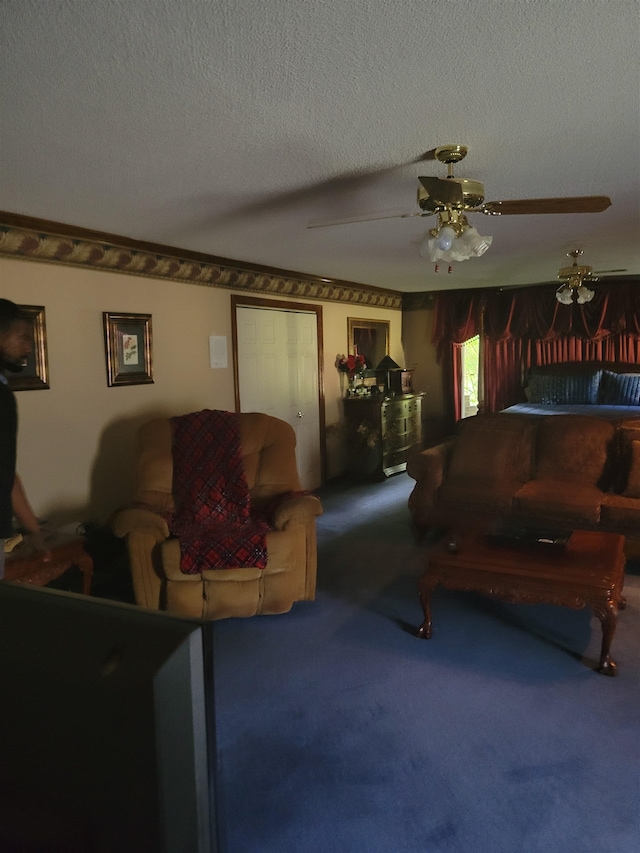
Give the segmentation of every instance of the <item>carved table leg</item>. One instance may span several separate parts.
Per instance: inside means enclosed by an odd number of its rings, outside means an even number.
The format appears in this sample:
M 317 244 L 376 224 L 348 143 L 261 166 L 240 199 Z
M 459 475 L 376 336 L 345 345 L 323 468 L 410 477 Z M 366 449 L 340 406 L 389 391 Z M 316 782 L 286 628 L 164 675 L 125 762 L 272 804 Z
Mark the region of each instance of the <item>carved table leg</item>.
M 592 608 L 595 615 L 601 620 L 603 633 L 601 653 L 598 672 L 611 676 L 616 676 L 616 665 L 610 656 L 610 647 L 617 626 L 618 608 L 618 603 L 610 599 L 605 603 Z
M 424 620 L 417 632 L 418 637 L 424 639 L 430 639 L 432 635 L 431 602 L 432 593 L 437 585 L 437 580 L 434 580 L 425 574 L 422 578 L 419 584 L 419 594 L 420 600 L 424 613 Z
M 78 567 L 82 573 L 83 579 L 83 589 L 82 591 L 84 595 L 91 595 L 91 589 L 93 570 L 93 560 L 89 555 L 83 552 L 79 554 L 75 557 L 74 562 Z

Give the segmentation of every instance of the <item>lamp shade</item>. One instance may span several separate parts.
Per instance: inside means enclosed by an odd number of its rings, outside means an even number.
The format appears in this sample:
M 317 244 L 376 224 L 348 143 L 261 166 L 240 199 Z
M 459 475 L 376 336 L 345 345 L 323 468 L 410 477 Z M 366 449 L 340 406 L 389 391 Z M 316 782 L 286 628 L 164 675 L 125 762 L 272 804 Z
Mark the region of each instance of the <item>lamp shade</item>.
M 567 283 L 559 288 L 556 292 L 556 300 L 562 304 L 571 305 L 573 300 L 572 289 Z
M 436 238 L 436 242 L 437 248 L 443 251 L 447 251 L 451 249 L 453 242 L 456 238 L 456 232 L 449 226 L 445 226 L 440 229 Z
M 556 290 L 556 298 L 558 302 L 567 305 L 571 305 L 574 299 L 574 293 L 578 304 L 584 304 L 592 300 L 596 292 L 588 288 L 583 284 L 571 283 L 567 282 Z
M 583 284 L 577 288 L 577 301 L 579 304 L 583 304 L 592 300 L 596 292 L 588 288 Z
M 470 226 L 460 237 L 469 251 L 471 256 L 478 257 L 484 254 L 491 245 L 493 238 L 492 236 L 481 236 L 473 226 Z
M 446 263 L 465 261 L 473 257 L 479 257 L 488 249 L 494 237 L 485 237 L 480 235 L 475 228 L 471 227 L 466 228 L 461 235 L 453 240 L 448 249 L 444 249 L 440 243 L 440 237 L 443 231 L 454 231 L 446 226 L 441 228 L 436 237 L 425 238 L 422 243 L 420 249 L 420 255 L 434 262 L 442 261 Z

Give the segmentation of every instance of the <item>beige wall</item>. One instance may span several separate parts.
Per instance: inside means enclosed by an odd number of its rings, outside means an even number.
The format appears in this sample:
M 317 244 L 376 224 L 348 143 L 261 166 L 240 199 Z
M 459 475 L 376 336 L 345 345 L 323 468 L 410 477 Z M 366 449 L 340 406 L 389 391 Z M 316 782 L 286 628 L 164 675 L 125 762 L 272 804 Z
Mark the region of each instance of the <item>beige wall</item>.
M 17 465 L 37 515 L 65 524 L 74 521 L 105 521 L 109 514 L 128 499 L 131 489 L 131 468 L 134 433 L 139 424 L 154 416 L 178 414 L 205 408 L 234 409 L 234 393 L 231 342 L 231 291 L 114 273 L 21 260 L 0 258 L 0 295 L 21 304 L 45 306 L 50 389 L 17 392 L 20 426 Z M 152 314 L 154 385 L 107 387 L 102 319 L 102 311 Z M 335 366 L 336 355 L 347 351 L 347 316 L 391 320 L 391 357 L 403 364 L 401 312 L 326 301 L 323 306 L 324 346 L 324 383 L 327 426 L 338 422 L 342 417 L 340 378 Z M 209 335 L 228 337 L 229 368 L 213 370 L 209 367 Z M 339 475 L 343 464 L 341 449 L 328 441 L 328 477 Z
M 422 411 L 424 440 L 426 444 L 438 441 L 447 433 L 447 421 L 445 417 L 442 370 L 435 360 L 435 351 L 431 341 L 433 329 L 434 312 L 433 305 L 427 307 L 413 308 L 403 311 L 402 329 L 406 366 L 414 369 L 413 378 L 414 390 L 425 392 Z
M 431 415 L 441 415 L 443 411 L 442 371 L 436 363 L 434 349 L 431 343 L 434 313 L 433 308 L 420 308 L 403 312 L 402 329 L 406 363 L 406 367 L 414 369 L 413 378 L 414 390 L 426 392 L 424 403 L 425 412 Z

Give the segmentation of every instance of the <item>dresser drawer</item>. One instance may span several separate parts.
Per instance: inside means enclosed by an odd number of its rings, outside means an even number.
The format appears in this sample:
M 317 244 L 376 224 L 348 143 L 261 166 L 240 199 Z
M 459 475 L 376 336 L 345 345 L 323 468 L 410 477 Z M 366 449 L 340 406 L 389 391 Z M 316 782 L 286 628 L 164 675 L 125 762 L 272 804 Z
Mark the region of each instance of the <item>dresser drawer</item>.
M 355 399 L 346 398 L 344 402 L 347 437 L 348 470 L 354 476 L 361 476 L 364 468 L 373 476 L 380 478 L 405 470 L 409 450 L 422 443 L 421 418 L 422 394 L 408 394 L 384 399 L 375 397 Z M 376 472 L 370 471 L 373 464 Z

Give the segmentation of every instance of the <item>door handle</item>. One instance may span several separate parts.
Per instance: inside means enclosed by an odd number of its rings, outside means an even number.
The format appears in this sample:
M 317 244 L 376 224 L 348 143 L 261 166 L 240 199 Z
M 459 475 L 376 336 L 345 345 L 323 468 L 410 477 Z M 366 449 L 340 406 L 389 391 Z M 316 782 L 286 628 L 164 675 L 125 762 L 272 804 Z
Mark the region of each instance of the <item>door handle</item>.
M 302 412 L 298 411 L 297 414 L 297 418 L 301 418 L 305 416 L 304 415 Z

